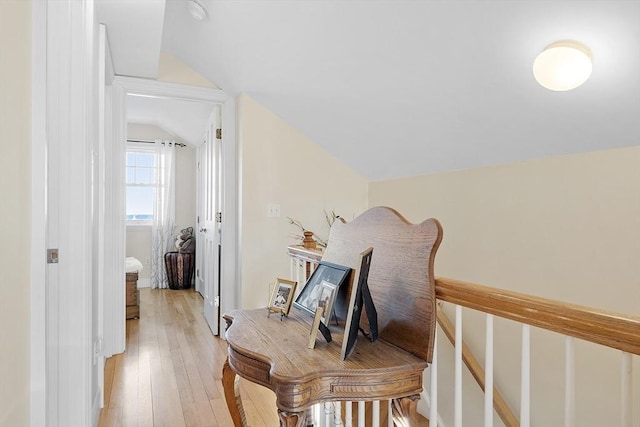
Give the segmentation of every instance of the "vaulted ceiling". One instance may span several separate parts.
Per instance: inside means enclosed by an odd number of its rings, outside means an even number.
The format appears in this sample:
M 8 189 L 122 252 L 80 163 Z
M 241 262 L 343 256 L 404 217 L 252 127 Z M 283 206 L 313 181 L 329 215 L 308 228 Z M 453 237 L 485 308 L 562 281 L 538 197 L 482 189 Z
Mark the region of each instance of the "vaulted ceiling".
M 145 36 L 124 35 L 122 47 L 114 47 L 111 33 L 119 30 L 115 23 L 107 24 L 117 74 L 135 74 L 139 61 L 155 61 L 118 52 L 144 50 L 148 34 L 163 33 L 146 52 L 153 58 L 158 46 L 233 95 L 245 92 L 368 179 L 376 180 L 640 144 L 640 0 L 579 1 L 575 0 L 383 1 L 280 0 L 276 1 L 201 0 L 209 16 L 202 21 L 192 19 L 185 0 L 98 0 L 114 7 L 155 6 L 155 11 L 142 18 L 134 13 L 114 14 L 120 22 L 133 15 L 135 23 L 125 24 L 129 30 L 136 26 Z M 580 40 L 593 51 L 593 75 L 584 85 L 570 92 L 553 92 L 541 87 L 532 76 L 532 61 L 549 43 L 566 39 Z M 161 7 L 164 20 L 156 18 Z

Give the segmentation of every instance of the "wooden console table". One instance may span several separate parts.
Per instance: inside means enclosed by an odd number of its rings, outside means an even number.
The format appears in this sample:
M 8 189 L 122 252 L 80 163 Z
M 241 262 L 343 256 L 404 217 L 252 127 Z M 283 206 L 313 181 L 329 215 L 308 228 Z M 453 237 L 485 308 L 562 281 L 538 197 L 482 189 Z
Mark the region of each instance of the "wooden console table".
M 394 420 L 398 426 L 409 425 L 408 421 L 415 418 L 417 401 L 422 390 L 422 373 L 428 364 L 423 360 L 383 341 L 373 343 L 364 339 L 359 340 L 353 354 L 344 361 L 339 360 L 342 338 L 339 327 L 332 327 L 332 343 L 326 343 L 319 338 L 315 349 L 307 349 L 311 318 L 295 309 L 281 322 L 278 316 L 268 317 L 265 309 L 234 312 L 224 318 L 233 325 L 227 330 L 228 359 L 223 372 L 223 382 L 227 401 L 237 401 L 229 407 L 235 426 L 245 426 L 241 401 L 236 400 L 235 383 L 235 374 L 271 389 L 275 392 L 278 411 L 282 426 L 305 426 L 305 412 L 311 405 L 325 401 L 350 400 L 381 400 L 392 399 L 392 408 Z
M 378 207 L 369 210 L 348 224 L 335 223 L 331 230 L 328 244 L 322 260 L 355 268 L 359 253 L 369 247 L 374 247 L 368 283 L 378 314 L 379 339 L 373 343 L 361 336 L 352 354 L 344 361 L 340 360 L 343 326 L 330 326 L 333 340 L 330 344 L 319 338 L 315 349 L 307 349 L 311 318 L 294 308 L 283 322 L 276 316 L 267 317 L 266 309 L 235 311 L 224 316 L 227 322 L 228 359 L 223 368 L 223 383 L 226 401 L 236 427 L 246 425 L 235 374 L 275 391 L 281 427 L 306 427 L 307 410 L 314 404 L 322 402 L 360 400 L 369 401 L 391 399 L 394 422 L 399 426 L 412 426 L 414 422 L 419 395 L 422 390 L 422 374 L 432 357 L 436 315 L 433 263 L 442 233 L 439 223 L 431 218 L 419 224 L 410 224 L 393 209 Z M 365 330 L 369 327 L 363 318 L 361 325 Z

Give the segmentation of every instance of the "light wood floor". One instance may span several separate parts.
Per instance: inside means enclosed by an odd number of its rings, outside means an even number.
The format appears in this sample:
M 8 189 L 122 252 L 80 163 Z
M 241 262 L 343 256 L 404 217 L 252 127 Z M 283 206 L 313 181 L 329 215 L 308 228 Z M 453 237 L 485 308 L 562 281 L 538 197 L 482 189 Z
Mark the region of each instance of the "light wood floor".
M 221 384 L 222 365 L 226 357 L 226 342 L 213 336 L 204 319 L 202 298 L 197 292 L 190 290 L 154 290 L 141 288 L 140 303 L 140 319 L 127 320 L 127 337 L 126 352 L 109 358 L 105 367 L 105 406 L 100 414 L 99 427 L 112 427 L 158 426 L 175 427 L 183 426 L 230 427 L 232 423 L 227 409 Z M 253 426 L 279 426 L 275 404 L 275 396 L 269 389 L 241 380 L 243 403 L 249 424 Z
M 203 315 L 203 299 L 197 292 L 190 290 L 161 290 L 145 288 L 140 290 L 140 319 L 127 320 L 126 352 L 107 359 L 105 370 L 105 405 L 101 412 L 98 427 L 179 427 L 183 426 L 206 427 L 229 427 L 233 425 L 227 409 L 221 382 L 222 366 L 226 358 L 226 342 L 212 335 Z M 275 427 L 279 426 L 273 391 L 241 379 L 240 388 L 248 424 L 253 427 Z M 381 421 L 386 419 L 386 404 L 382 403 Z M 428 421 L 421 416 L 419 426 L 428 426 Z M 367 413 L 371 410 L 368 404 Z

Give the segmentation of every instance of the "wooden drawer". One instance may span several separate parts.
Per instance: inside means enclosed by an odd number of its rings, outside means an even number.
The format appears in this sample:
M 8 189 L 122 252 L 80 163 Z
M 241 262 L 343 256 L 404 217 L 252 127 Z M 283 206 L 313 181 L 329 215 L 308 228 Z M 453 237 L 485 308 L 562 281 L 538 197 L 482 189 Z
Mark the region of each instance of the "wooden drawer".
M 134 284 L 134 286 L 129 286 L 129 284 L 127 284 L 126 293 L 126 306 L 137 305 L 138 305 L 138 294 L 137 289 Z
M 126 287 L 125 291 L 126 303 L 126 319 L 139 318 L 139 295 L 137 287 L 138 273 L 126 273 Z
M 139 308 L 138 304 L 133 306 L 127 306 L 126 309 L 126 319 L 135 319 L 139 318 Z

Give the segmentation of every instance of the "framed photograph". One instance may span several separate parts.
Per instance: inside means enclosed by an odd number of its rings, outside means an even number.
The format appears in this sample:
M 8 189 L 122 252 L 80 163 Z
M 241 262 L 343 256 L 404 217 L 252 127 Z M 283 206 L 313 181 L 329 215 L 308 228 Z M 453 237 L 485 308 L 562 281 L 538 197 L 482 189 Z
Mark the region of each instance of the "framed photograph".
M 323 308 L 323 314 L 320 320 L 326 325 L 328 325 L 330 320 L 329 316 L 332 312 L 333 307 L 337 292 L 337 287 L 336 285 L 323 280 L 321 283 L 322 287 L 319 300 L 317 306 Z
M 322 318 L 323 322 L 328 321 L 331 317 L 332 312 L 335 300 L 341 286 L 347 281 L 351 268 L 323 261 L 321 261 L 308 279 L 304 287 L 292 305 L 312 316 L 315 315 L 316 309 L 321 301 L 324 306 Z M 330 303 L 330 306 L 325 306 Z
M 288 315 L 293 300 L 297 282 L 279 278 L 277 278 L 270 299 L 268 308 L 270 312 L 278 312 L 284 315 Z

